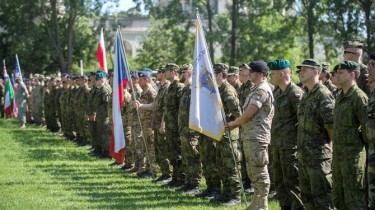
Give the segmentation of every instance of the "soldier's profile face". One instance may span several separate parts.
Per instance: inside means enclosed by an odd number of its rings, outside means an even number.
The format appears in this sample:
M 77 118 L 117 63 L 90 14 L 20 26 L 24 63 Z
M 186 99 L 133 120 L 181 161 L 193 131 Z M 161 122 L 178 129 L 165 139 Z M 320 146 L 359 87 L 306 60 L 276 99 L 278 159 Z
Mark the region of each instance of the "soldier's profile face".
M 375 85 L 375 60 L 369 60 L 368 65 L 369 81 L 370 84 Z
M 314 76 L 314 71 L 316 71 L 316 70 L 310 67 L 307 67 L 303 66 L 303 68 L 302 66 L 299 74 L 299 77 L 302 83 L 304 83 L 308 81 L 314 77 L 315 75 Z
M 239 78 L 240 82 L 242 82 L 243 83 L 248 81 L 250 77 L 250 73 L 249 69 L 245 68 L 241 68 L 239 74 Z

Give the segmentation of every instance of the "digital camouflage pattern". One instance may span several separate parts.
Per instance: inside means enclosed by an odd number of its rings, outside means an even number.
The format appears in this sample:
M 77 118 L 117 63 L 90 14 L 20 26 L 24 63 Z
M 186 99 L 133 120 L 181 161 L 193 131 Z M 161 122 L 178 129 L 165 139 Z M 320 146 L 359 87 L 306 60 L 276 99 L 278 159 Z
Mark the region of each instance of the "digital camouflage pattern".
M 32 105 L 33 109 L 32 110 L 32 114 L 34 121 L 36 124 L 40 124 L 44 122 L 43 109 L 43 85 L 41 84 L 37 84 L 34 88 L 31 93 L 32 97 Z
M 20 81 L 18 84 L 16 92 L 14 98 L 15 96 L 15 101 L 18 107 L 18 116 L 20 123 L 26 124 L 26 118 L 27 106 L 28 102 L 27 102 L 29 95 L 27 88 L 24 82 Z

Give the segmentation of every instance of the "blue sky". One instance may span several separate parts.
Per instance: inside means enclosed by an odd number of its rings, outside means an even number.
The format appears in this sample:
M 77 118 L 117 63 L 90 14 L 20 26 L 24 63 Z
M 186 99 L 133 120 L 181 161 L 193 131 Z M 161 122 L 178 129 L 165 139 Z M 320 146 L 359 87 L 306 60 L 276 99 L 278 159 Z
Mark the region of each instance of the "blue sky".
M 116 8 L 116 5 L 112 3 L 108 3 L 103 6 L 103 11 L 107 10 L 108 8 L 111 12 L 112 13 L 119 12 L 128 10 L 130 8 L 135 6 L 135 3 L 134 5 L 133 0 L 119 0 L 119 6 L 120 7 Z

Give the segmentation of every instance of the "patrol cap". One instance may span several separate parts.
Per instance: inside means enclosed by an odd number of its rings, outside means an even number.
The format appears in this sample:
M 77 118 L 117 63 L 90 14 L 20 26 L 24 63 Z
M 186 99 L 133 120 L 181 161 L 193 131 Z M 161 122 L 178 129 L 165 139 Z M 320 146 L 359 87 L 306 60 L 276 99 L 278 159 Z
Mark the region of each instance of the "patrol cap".
M 340 62 L 337 66 L 338 69 L 343 69 L 353 71 L 358 71 L 359 73 L 360 69 L 360 65 L 358 63 L 351 61 L 342 61 L 344 62 Z
M 239 75 L 239 68 L 235 66 L 230 66 L 227 74 L 230 75 Z
M 165 71 L 165 66 L 167 65 L 162 65 L 160 66 L 158 71 L 160 71 L 160 73 L 164 73 Z
M 38 79 L 41 81 L 43 81 L 45 78 L 45 76 L 43 75 L 39 75 Z
M 147 71 L 139 71 L 138 74 L 139 77 L 147 78 L 151 78 L 152 75 L 151 72 Z
M 179 73 L 182 73 L 189 70 L 192 70 L 193 68 L 192 64 L 185 64 L 181 66 Z
M 99 70 L 98 69 L 95 73 L 95 78 L 98 79 L 102 79 L 108 77 L 108 74 L 106 72 Z
M 365 43 L 363 41 L 359 40 L 348 40 L 350 41 L 345 41 L 343 44 L 344 49 L 351 48 L 358 48 L 362 49 L 363 48 Z
M 168 63 L 167 65 L 166 63 L 165 70 L 166 71 L 170 70 L 179 71 L 180 68 L 177 64 L 173 63 Z
M 249 65 L 245 63 L 243 63 L 239 65 L 240 70 L 242 68 L 250 69 Z
M 322 71 L 327 71 L 328 73 L 330 65 L 328 62 L 321 62 L 322 67 Z
M 268 66 L 270 70 L 282 70 L 290 67 L 291 65 L 289 60 L 279 59 L 275 60 L 274 60 L 268 63 L 267 66 Z
M 229 68 L 228 65 L 222 63 L 218 63 L 213 65 L 213 69 L 215 73 L 219 73 L 224 72 L 222 73 L 227 73 Z
M 374 51 L 370 53 L 369 58 L 371 60 L 375 60 L 375 51 Z
M 249 66 L 252 72 L 258 72 L 262 73 L 267 74 L 267 73 L 269 69 L 267 65 L 264 61 L 254 61 L 249 63 Z
M 131 78 L 135 79 L 139 79 L 139 76 L 137 71 L 130 71 Z
M 309 67 L 318 69 L 319 74 L 321 71 L 321 66 L 320 62 L 314 59 L 307 59 L 303 61 L 302 64 L 297 66 L 297 69 L 301 69 L 303 67 Z
M 83 75 L 79 78 L 86 80 L 88 80 L 88 77 L 85 75 Z

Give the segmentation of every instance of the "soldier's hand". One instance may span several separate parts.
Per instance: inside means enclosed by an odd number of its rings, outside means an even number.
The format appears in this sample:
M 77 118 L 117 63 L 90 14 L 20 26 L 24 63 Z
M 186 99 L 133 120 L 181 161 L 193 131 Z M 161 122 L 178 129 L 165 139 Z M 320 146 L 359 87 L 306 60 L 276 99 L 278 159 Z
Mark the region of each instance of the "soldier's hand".
M 159 129 L 159 133 L 162 134 L 166 133 L 165 132 L 165 128 L 162 124 Z
M 225 127 L 226 132 L 227 131 L 231 131 L 233 129 L 237 127 L 235 126 L 233 120 L 232 122 L 228 122 L 226 126 Z
M 137 109 L 140 107 L 140 104 L 138 100 L 135 100 L 133 103 L 134 108 Z

